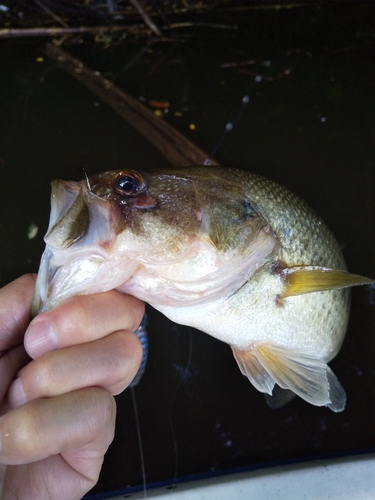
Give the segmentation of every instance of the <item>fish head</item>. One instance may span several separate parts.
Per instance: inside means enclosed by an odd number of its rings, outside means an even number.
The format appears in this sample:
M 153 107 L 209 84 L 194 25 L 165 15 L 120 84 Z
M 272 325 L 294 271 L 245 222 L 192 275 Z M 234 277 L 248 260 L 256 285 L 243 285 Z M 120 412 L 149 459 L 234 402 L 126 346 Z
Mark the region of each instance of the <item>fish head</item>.
M 52 182 L 50 226 L 45 237 L 46 248 L 42 257 L 33 304 L 33 314 L 49 309 L 66 299 L 75 295 L 100 292 L 118 288 L 128 291 L 123 285 L 140 270 L 160 265 L 164 269 L 185 261 L 192 262 L 190 274 L 195 272 L 202 276 L 202 269 L 209 261 L 215 263 L 216 268 L 240 265 L 243 269 L 251 247 L 255 245 L 256 251 L 251 260 L 253 268 L 259 268 L 267 257 L 277 246 L 277 242 L 262 211 L 247 196 L 243 185 L 231 177 L 230 170 L 205 167 L 193 167 L 184 169 L 139 171 L 131 169 L 104 172 L 76 182 L 57 180 Z

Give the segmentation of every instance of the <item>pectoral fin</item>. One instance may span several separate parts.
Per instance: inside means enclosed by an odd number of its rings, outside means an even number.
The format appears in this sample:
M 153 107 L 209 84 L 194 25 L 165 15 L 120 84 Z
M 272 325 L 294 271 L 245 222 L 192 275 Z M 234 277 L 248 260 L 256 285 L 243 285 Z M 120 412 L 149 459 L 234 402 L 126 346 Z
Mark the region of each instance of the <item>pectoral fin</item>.
M 286 283 L 286 287 L 284 292 L 278 297 L 281 299 L 291 296 L 299 295 L 314 292 L 343 288 L 360 285 L 370 284 L 374 283 L 374 280 L 355 274 L 349 273 L 345 271 L 316 266 L 303 266 L 285 267 L 279 264 L 275 268 L 275 272 L 279 273 Z
M 253 346 L 249 351 L 241 351 L 232 348 L 241 370 L 249 379 L 257 389 L 268 394 L 273 394 L 269 390 L 275 383 L 283 389 L 288 389 L 315 406 L 327 406 L 337 413 L 345 408 L 346 397 L 345 392 L 332 370 L 322 361 L 312 356 L 302 349 L 288 349 L 269 344 Z

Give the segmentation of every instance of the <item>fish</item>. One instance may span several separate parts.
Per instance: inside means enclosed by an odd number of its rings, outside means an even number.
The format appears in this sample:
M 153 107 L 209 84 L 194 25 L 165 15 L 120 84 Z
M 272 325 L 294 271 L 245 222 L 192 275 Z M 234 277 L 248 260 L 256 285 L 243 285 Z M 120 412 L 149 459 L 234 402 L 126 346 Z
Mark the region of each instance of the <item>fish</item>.
M 115 289 L 143 300 L 177 323 L 194 327 L 230 345 L 240 370 L 256 388 L 270 398 L 275 395 L 275 406 L 281 406 L 284 399 L 280 394 L 295 395 L 316 406 L 326 406 L 337 413 L 345 409 L 346 393 L 328 364 L 338 353 L 346 332 L 350 307 L 350 286 L 374 283 L 372 279 L 349 273 L 339 246 L 331 232 L 317 214 L 299 197 L 284 187 L 259 175 L 242 170 L 217 166 L 195 166 L 182 168 L 137 170 L 129 168 L 99 173 L 78 181 L 53 180 L 52 185 L 50 222 L 45 238 L 46 246 L 41 260 L 32 309 L 33 315 L 45 311 L 78 294 L 90 294 Z

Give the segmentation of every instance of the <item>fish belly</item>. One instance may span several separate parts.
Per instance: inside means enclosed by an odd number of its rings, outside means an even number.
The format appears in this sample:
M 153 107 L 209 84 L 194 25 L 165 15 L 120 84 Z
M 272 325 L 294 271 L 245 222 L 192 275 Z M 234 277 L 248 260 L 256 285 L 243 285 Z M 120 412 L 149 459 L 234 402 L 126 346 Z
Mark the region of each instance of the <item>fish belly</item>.
M 278 276 L 262 273 L 230 296 L 212 302 L 182 307 L 158 307 L 158 304 L 151 304 L 175 322 L 194 327 L 210 335 L 239 349 L 245 349 L 254 344 L 270 343 L 290 349 L 304 349 L 323 360 L 328 361 L 336 355 L 343 341 L 349 316 L 349 292 L 345 290 L 336 290 L 312 293 L 304 295 L 289 297 L 279 302 L 278 295 L 282 292 L 284 285 Z

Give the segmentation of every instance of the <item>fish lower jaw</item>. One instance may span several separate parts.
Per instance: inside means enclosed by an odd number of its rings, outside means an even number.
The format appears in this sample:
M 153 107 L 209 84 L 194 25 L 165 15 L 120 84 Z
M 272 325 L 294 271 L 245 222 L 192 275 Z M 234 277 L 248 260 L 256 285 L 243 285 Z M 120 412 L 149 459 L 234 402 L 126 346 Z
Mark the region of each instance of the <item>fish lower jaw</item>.
M 122 257 L 109 259 L 105 253 L 98 251 L 92 251 L 87 254 L 83 251 L 72 253 L 69 259 L 62 257 L 67 257 L 61 252 L 57 252 L 47 246 L 42 258 L 37 281 L 34 299 L 33 314 L 51 309 L 67 299 L 77 295 L 84 295 L 98 293 L 116 289 L 134 273 L 138 264 Z

